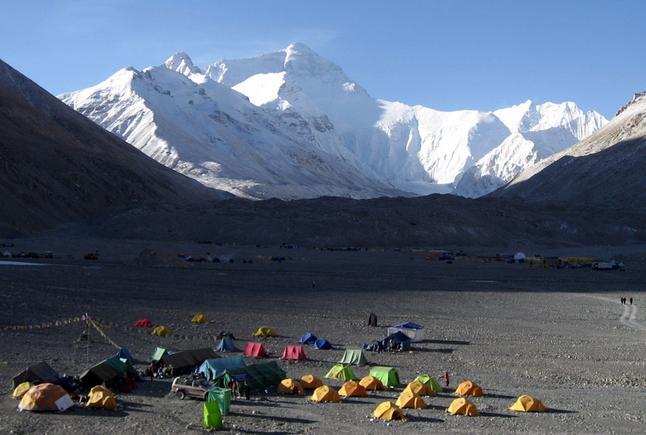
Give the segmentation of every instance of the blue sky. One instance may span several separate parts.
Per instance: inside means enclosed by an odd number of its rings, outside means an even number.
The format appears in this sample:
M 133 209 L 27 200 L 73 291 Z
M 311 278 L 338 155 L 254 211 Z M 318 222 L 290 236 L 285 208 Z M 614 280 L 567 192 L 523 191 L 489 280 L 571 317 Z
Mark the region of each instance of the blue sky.
M 339 65 L 374 96 L 447 110 L 469 108 L 490 110 L 532 99 L 536 101 L 575 101 L 585 109 L 595 109 L 609 117 L 637 91 L 646 89 L 646 34 L 643 30 L 646 2 L 640 0 L 530 1 L 486 0 L 296 1 L 275 0 L 199 1 L 91 0 L 23 1 L 4 2 L 0 30 L 0 57 L 54 94 L 94 85 L 123 66 L 143 67 L 162 63 L 174 51 L 185 50 L 199 66 L 223 58 L 250 56 L 282 48 L 292 41 L 303 42 Z

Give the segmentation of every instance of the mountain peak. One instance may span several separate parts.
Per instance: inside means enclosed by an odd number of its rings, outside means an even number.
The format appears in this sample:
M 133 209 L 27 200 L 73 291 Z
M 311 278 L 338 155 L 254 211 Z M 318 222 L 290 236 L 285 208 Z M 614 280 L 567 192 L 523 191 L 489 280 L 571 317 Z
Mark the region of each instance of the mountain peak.
M 201 73 L 200 69 L 194 65 L 190 57 L 183 51 L 180 51 L 175 53 L 171 56 L 164 62 L 164 66 L 169 69 L 185 75 L 199 73 Z

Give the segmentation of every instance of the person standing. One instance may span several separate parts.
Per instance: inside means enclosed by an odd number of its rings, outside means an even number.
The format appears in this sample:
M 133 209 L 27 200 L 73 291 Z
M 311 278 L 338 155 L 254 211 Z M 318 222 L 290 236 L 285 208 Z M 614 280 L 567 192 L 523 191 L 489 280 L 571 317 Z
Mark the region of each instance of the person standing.
M 633 303 L 633 299 L 634 298 L 630 297 L 630 305 L 634 304 Z
M 445 381 L 445 385 L 448 389 L 449 385 L 449 372 L 447 371 L 445 371 L 444 376 L 443 375 Z

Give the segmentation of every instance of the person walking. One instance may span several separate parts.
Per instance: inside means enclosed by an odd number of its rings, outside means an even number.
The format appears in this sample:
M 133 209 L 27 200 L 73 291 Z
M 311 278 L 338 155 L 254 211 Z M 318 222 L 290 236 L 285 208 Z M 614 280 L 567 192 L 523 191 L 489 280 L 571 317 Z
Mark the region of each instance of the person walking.
M 449 372 L 447 371 L 445 371 L 444 376 L 443 375 L 445 381 L 445 385 L 448 389 L 449 385 Z
M 630 297 L 630 305 L 634 304 L 633 303 L 633 299 L 634 298 Z

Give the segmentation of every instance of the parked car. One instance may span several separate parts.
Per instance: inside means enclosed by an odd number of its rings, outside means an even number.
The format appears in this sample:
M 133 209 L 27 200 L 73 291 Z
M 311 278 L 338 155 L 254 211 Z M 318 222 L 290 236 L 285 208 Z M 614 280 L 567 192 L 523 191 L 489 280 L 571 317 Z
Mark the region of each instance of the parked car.
M 187 397 L 191 397 L 206 400 L 211 386 L 208 382 L 204 381 L 196 380 L 184 377 L 175 377 L 171 386 L 171 393 L 175 394 L 175 396 L 181 400 L 185 399 Z

